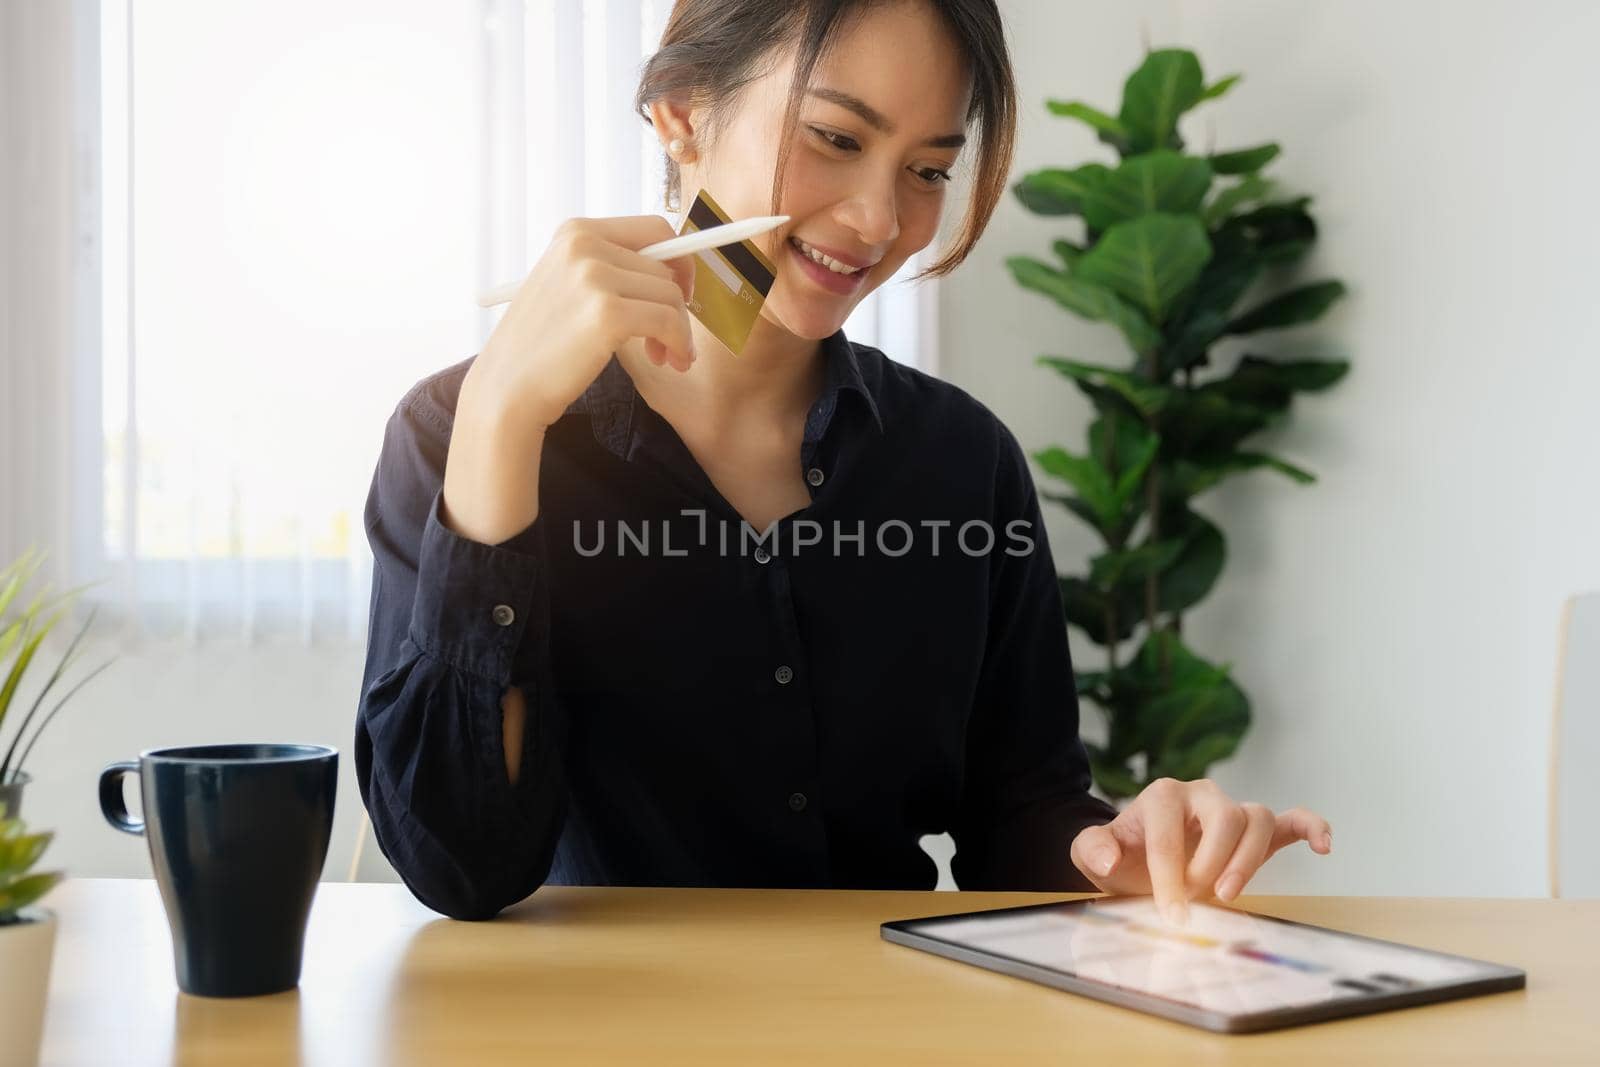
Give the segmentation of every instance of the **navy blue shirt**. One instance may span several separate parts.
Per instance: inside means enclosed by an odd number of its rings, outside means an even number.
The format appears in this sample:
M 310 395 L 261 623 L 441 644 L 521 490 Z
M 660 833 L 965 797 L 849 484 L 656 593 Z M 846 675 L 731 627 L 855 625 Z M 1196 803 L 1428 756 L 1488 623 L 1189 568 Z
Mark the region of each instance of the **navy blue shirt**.
M 959 388 L 896 362 L 838 332 L 822 342 L 826 383 L 809 411 L 798 461 L 812 501 L 763 531 L 748 525 L 718 491 L 669 423 L 643 400 L 616 356 L 543 437 L 537 519 L 506 542 L 488 546 L 452 532 L 439 516 L 456 397 L 474 356 L 415 383 L 389 418 L 364 517 L 375 560 L 368 648 L 354 738 L 358 782 L 382 851 L 422 903 L 454 918 L 487 919 L 546 884 L 932 889 L 938 872 L 918 838 L 949 831 L 957 844 L 951 870 L 960 889 L 1094 891 L 1068 858 L 1075 833 L 1117 813 L 1091 794 L 1060 591 L 1032 481 L 1019 442 L 988 409 Z M 517 782 L 506 774 L 500 697 L 513 684 L 524 690 L 528 716 Z

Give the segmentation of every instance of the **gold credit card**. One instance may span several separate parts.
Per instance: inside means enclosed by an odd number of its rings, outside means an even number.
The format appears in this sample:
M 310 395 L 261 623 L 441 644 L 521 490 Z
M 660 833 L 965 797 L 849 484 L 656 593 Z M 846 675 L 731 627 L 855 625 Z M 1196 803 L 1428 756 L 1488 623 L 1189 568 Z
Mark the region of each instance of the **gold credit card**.
M 741 353 L 775 278 L 776 268 L 768 257 L 750 240 L 743 241 L 696 253 L 693 296 L 686 306 L 735 356 Z M 703 188 L 696 196 L 678 231 L 680 235 L 711 228 L 732 221 Z

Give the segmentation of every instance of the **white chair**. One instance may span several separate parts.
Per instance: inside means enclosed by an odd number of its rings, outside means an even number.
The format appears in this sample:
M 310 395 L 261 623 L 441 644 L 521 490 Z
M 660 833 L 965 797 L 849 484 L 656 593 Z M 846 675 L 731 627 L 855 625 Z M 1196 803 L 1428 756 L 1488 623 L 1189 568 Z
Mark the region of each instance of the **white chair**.
M 372 833 L 369 815 L 363 805 L 360 814 L 360 818 L 350 862 L 345 880 L 351 882 L 400 882 L 399 877 L 372 839 Z
M 1549 885 L 1551 898 L 1600 898 L 1600 754 L 1600 592 L 1571 596 L 1564 605 L 1560 630 L 1557 680 L 1550 755 L 1549 824 Z

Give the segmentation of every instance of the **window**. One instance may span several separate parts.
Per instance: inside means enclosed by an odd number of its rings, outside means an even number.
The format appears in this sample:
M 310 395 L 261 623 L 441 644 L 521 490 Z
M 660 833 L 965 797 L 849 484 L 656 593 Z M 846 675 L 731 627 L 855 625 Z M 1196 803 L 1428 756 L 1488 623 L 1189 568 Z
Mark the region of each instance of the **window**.
M 100 9 L 98 63 L 84 67 L 98 103 L 99 176 L 83 238 L 100 249 L 82 315 L 100 341 L 80 347 L 83 424 L 77 450 L 86 455 L 74 566 L 80 582 L 115 576 L 92 597 L 133 636 L 364 642 L 372 575 L 361 515 L 388 414 L 410 383 L 476 352 L 501 313 L 476 307 L 477 293 L 525 273 L 562 217 L 658 211 L 661 154 L 630 106 L 639 66 L 658 40 L 668 0 L 487 0 L 477 5 L 408 0 L 202 4 L 177 0 L 108 0 Z M 928 350 L 934 285 L 888 284 L 855 312 L 845 331 L 902 358 Z

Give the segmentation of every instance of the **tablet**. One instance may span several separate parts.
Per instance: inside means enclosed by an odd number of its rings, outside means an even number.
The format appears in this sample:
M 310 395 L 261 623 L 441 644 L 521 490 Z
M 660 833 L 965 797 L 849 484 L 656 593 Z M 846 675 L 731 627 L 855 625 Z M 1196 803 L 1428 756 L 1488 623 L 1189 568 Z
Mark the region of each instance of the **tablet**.
M 1202 902 L 1190 902 L 1187 925 L 1175 927 L 1160 918 L 1151 896 L 1093 898 L 887 922 L 880 927 L 885 940 L 1209 1030 L 1232 1033 L 1257 1031 L 1525 987 L 1524 970 Z

